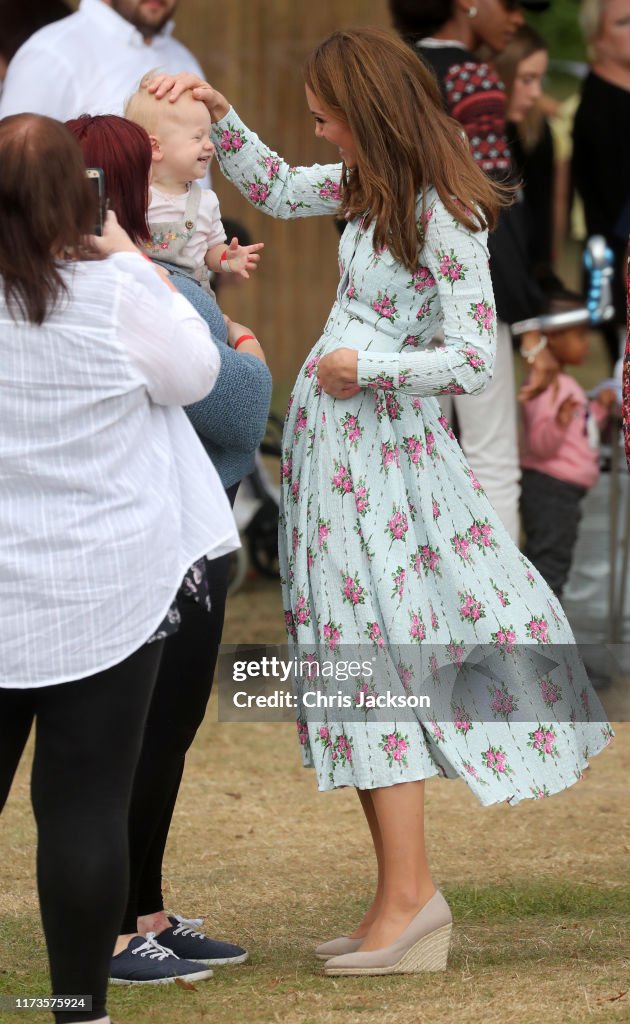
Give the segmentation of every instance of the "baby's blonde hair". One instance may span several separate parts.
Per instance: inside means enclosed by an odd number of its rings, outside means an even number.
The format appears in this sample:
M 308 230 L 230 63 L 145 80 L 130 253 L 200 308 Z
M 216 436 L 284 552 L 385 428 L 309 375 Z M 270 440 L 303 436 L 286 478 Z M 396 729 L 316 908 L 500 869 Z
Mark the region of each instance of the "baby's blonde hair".
M 150 84 L 161 74 L 159 70 L 155 69 L 146 73 L 141 79 L 137 89 L 127 100 L 124 109 L 124 115 L 127 119 L 140 125 L 151 135 L 158 136 L 161 128 L 168 122 L 177 120 L 176 107 L 183 103 L 194 102 L 200 102 L 193 98 L 192 93 L 188 91 L 179 98 L 176 105 L 169 103 L 166 99 L 158 100 L 153 93 L 148 92 Z

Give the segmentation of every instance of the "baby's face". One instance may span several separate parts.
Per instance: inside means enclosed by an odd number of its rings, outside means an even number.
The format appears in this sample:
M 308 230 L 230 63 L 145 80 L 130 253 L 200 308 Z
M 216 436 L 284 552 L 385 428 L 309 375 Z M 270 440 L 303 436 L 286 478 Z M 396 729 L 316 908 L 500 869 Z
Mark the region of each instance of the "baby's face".
M 210 113 L 202 102 L 190 99 L 185 96 L 168 109 L 168 114 L 160 130 L 159 139 L 163 156 L 160 169 L 183 183 L 205 176 L 209 164 L 215 152 L 215 147 L 210 137 L 211 123 Z

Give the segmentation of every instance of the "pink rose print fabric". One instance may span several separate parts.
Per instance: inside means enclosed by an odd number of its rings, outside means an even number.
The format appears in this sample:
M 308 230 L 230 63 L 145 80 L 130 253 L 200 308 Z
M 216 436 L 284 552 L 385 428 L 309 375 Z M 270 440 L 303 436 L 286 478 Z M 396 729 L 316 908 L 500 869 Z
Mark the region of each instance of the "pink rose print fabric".
M 375 252 L 371 228 L 360 217 L 348 222 L 339 243 L 339 290 L 322 334 L 306 357 L 290 399 L 283 441 L 280 555 L 286 626 L 293 654 L 313 664 L 352 645 L 385 666 L 379 677 L 356 679 L 355 702 L 388 692 L 429 695 L 432 705 L 397 720 L 394 711 L 378 714 L 366 707 L 346 721 L 318 709 L 316 719 L 298 721 L 298 742 L 304 764 L 315 768 L 320 789 L 350 786 L 373 788 L 438 775 L 463 779 L 483 804 L 546 798 L 578 782 L 590 758 L 608 743 L 612 734 L 580 661 L 569 626 L 555 597 L 508 537 L 460 448 L 435 396 L 481 393 L 493 372 L 496 321 L 485 232 L 471 233 L 447 211 L 432 188 L 417 200 L 417 222 L 425 242 L 414 272 L 398 263 L 387 245 Z M 341 165 L 291 167 L 259 141 L 232 111 L 213 128 L 221 170 L 258 210 L 280 218 L 334 214 L 339 210 Z M 317 364 L 324 355 L 340 346 L 357 349 L 359 394 L 348 400 L 334 400 L 317 388 Z M 481 645 L 488 654 L 488 665 L 467 673 L 467 654 Z M 413 666 L 423 658 L 422 680 Z M 299 685 L 317 686 L 308 674 Z

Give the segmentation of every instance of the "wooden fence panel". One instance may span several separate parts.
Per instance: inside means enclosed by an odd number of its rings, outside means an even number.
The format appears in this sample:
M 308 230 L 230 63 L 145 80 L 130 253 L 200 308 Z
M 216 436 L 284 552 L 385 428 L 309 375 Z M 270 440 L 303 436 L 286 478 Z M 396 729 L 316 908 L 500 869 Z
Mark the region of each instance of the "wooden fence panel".
M 316 43 L 337 28 L 367 24 L 385 26 L 389 20 L 385 0 L 227 0 L 180 0 L 177 12 L 177 35 L 198 57 L 211 83 L 227 96 L 246 123 L 292 164 L 337 160 L 336 149 L 314 138 L 314 122 L 306 106 L 301 71 L 303 60 Z M 338 236 L 331 218 L 311 218 L 289 222 L 276 221 L 251 207 L 215 169 L 212 182 L 220 198 L 222 215 L 243 221 L 256 241 L 265 241 L 264 259 L 252 279 L 241 287 L 228 289 L 221 297 L 221 304 L 228 314 L 256 331 L 264 345 L 277 387 L 278 401 L 283 401 L 303 359 L 320 332 L 333 300 L 338 278 L 336 252 Z

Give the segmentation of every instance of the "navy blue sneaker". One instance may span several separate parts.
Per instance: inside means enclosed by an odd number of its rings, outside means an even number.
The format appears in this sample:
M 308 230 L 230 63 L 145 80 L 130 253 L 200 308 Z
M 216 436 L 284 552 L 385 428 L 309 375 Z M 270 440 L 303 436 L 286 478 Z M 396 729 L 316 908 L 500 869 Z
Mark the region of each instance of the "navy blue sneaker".
M 112 958 L 110 970 L 110 983 L 116 985 L 163 984 L 174 982 L 178 977 L 190 982 L 206 980 L 214 973 L 208 969 L 202 969 L 199 965 L 180 958 L 169 949 L 155 942 L 154 933 L 150 932 L 144 938 L 139 936 L 132 939 L 126 949 Z
M 216 966 L 239 964 L 248 959 L 248 952 L 240 946 L 210 938 L 200 931 L 194 930 L 203 924 L 203 919 L 185 919 L 179 915 L 168 915 L 172 927 L 161 931 L 157 937 L 160 944 L 171 950 L 178 956 L 193 963 Z

